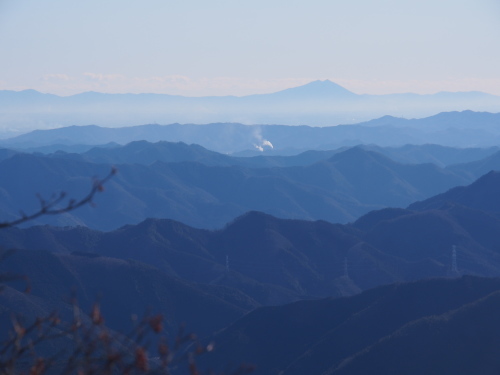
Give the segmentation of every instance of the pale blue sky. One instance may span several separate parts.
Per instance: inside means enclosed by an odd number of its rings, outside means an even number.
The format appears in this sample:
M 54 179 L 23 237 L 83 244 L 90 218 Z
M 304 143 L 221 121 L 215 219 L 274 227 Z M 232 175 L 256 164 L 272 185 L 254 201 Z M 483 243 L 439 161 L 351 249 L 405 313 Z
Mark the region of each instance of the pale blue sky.
M 180 0 L 176 1 L 164 0 L 0 0 L 0 89 L 33 89 L 64 95 L 90 90 L 106 92 L 155 92 L 193 96 L 204 95 L 240 95 L 275 91 L 319 79 L 330 79 L 355 92 L 376 94 L 402 92 L 434 93 L 440 91 L 463 91 L 478 90 L 500 95 L 500 0 L 341 0 L 251 0 Z

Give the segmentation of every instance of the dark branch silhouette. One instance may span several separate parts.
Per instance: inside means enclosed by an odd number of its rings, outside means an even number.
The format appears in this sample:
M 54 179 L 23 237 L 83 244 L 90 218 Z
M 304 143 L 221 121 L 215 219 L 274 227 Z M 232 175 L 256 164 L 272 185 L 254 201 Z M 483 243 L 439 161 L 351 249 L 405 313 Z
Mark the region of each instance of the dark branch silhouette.
M 192 375 L 202 375 L 196 364 L 197 357 L 213 351 L 214 343 L 203 345 L 193 333 L 185 333 L 182 326 L 170 344 L 163 326 L 163 315 L 146 315 L 133 329 L 128 335 L 120 334 L 109 329 L 104 323 L 99 304 L 95 303 L 88 315 L 81 312 L 74 296 L 72 302 L 74 316 L 70 322 L 66 322 L 55 312 L 45 317 L 38 317 L 32 324 L 24 325 L 16 316 L 12 317 L 12 332 L 8 339 L 0 345 L 0 375 L 16 375 L 20 374 L 41 375 L 52 373 L 63 375 L 95 375 L 132 374 L 170 375 L 177 369 L 180 373 Z M 37 349 L 44 344 L 59 339 L 70 340 L 65 349 L 50 356 L 40 356 Z M 242 364 L 226 375 L 242 375 L 252 373 L 255 366 Z M 156 345 L 151 345 L 151 335 L 158 337 Z
M 117 172 L 117 168 L 113 167 L 112 168 L 108 175 L 101 179 L 94 178 L 91 189 L 87 195 L 80 200 L 70 199 L 66 206 L 60 207 L 59 205 L 66 197 L 66 193 L 62 192 L 54 198 L 46 200 L 38 194 L 37 196 L 41 206 L 39 211 L 28 215 L 21 211 L 21 217 L 15 220 L 0 223 L 0 229 L 15 226 L 35 219 L 41 216 L 50 215 L 57 215 L 72 211 L 86 204 L 91 204 L 95 194 L 104 190 L 104 184 L 114 176 Z

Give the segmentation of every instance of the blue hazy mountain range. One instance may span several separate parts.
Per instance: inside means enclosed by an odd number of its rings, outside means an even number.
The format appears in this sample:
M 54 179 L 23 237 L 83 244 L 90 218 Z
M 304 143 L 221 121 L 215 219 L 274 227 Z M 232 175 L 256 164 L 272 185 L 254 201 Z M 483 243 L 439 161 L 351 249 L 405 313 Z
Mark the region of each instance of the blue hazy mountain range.
M 243 155 L 290 155 L 308 150 L 321 149 L 325 150 L 361 144 L 375 144 L 379 146 L 392 146 L 434 144 L 455 147 L 490 147 L 500 145 L 500 113 L 463 111 L 442 113 L 426 118 L 410 120 L 388 116 L 358 124 L 323 127 L 272 125 L 259 125 L 251 126 L 235 123 L 215 123 L 203 125 L 184 124 L 158 125 L 145 125 L 117 128 L 101 127 L 93 125 L 83 126 L 73 126 L 48 130 L 38 130 L 0 141 L 0 147 L 19 149 L 42 147 L 53 145 L 101 145 L 113 142 L 124 144 L 139 140 L 154 142 L 162 141 L 195 143 L 213 151 Z
M 188 97 L 163 94 L 109 94 L 94 92 L 87 92 L 66 97 L 41 93 L 34 90 L 14 91 L 0 91 L 0 129 L 4 132 L 15 129 L 27 131 L 39 128 L 50 128 L 74 125 L 87 125 L 94 124 L 113 127 L 128 126 L 151 123 L 192 123 L 201 124 L 215 122 L 235 122 L 247 124 L 272 124 L 321 126 L 356 123 L 387 115 L 409 118 L 418 118 L 433 115 L 440 112 L 470 110 L 496 112 L 500 111 L 500 97 L 480 92 L 443 92 L 429 95 L 407 94 L 374 95 L 356 94 L 330 81 L 313 81 L 308 84 L 270 94 L 263 94 L 238 97 L 234 96 Z
M 2 220 L 11 220 L 18 215 L 19 208 L 27 212 L 35 211 L 39 204 L 34 193 L 47 197 L 62 189 L 75 198 L 85 195 L 91 176 L 105 176 L 114 163 L 120 172 L 108 185 L 106 194 L 95 197 L 99 210 L 84 206 L 78 211 L 34 221 L 30 224 L 84 225 L 103 230 L 110 230 L 126 224 L 135 224 L 149 217 L 175 219 L 196 227 L 219 228 L 229 221 L 249 210 L 259 210 L 279 217 L 340 222 L 352 221 L 371 210 L 389 206 L 404 207 L 417 200 L 425 199 L 459 185 L 465 185 L 493 169 L 500 169 L 499 149 L 453 149 L 433 145 L 383 149 L 371 145 L 327 151 L 312 151 L 290 157 L 254 157 L 242 158 L 219 154 L 199 146 L 165 142 L 151 143 L 143 141 L 109 148 L 94 148 L 82 154 L 59 152 L 50 155 L 21 153 L 4 150 L 0 154 L 0 174 L 4 177 L 0 180 Z
M 289 156 L 278 155 L 238 156 L 227 155 L 208 150 L 196 144 L 188 145 L 182 142 L 175 143 L 164 141 L 153 143 L 145 141 L 135 141 L 123 146 L 115 144 L 109 144 L 102 146 L 64 146 L 56 145 L 39 148 L 45 150 L 53 150 L 48 155 L 55 158 L 66 158 L 97 163 L 120 164 L 127 163 L 149 165 L 157 161 L 168 162 L 175 162 L 194 161 L 210 166 L 238 166 L 256 168 L 304 166 L 327 159 L 352 147 L 347 146 L 331 150 L 312 150 Z M 431 163 L 441 167 L 472 162 L 477 162 L 481 164 L 482 175 L 500 165 L 497 161 L 499 147 L 477 148 L 456 148 L 429 144 L 425 145 L 407 145 L 399 147 L 381 147 L 374 145 L 360 145 L 354 146 L 364 150 L 377 152 L 397 162 L 405 164 L 412 164 Z M 10 157 L 17 152 L 7 149 L 0 149 L 0 160 Z M 68 149 L 68 151 L 58 150 L 59 147 Z M 85 150 L 78 154 L 77 149 Z

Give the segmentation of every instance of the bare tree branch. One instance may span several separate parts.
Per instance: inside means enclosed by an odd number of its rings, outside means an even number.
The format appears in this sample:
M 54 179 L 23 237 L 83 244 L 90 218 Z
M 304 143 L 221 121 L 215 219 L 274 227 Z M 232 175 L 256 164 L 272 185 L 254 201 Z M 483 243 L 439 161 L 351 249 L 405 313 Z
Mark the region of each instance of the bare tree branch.
M 70 199 L 65 207 L 59 207 L 59 205 L 66 197 L 66 193 L 62 192 L 54 198 L 46 200 L 39 195 L 37 195 L 41 206 L 39 211 L 28 215 L 23 212 L 20 213 L 20 217 L 15 220 L 0 223 L 0 229 L 11 227 L 33 220 L 41 216 L 50 215 L 56 215 L 72 211 L 84 205 L 91 203 L 96 193 L 104 191 L 104 184 L 114 176 L 117 172 L 116 168 L 113 166 L 109 174 L 102 179 L 94 179 L 92 185 L 91 189 L 87 195 L 80 200 Z

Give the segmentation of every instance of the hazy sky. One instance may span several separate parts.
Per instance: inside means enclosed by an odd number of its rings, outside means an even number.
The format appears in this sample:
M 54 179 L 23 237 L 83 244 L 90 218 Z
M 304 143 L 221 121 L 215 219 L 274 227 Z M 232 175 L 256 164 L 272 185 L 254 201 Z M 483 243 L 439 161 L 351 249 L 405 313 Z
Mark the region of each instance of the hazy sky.
M 500 95 L 500 0 L 251 0 L 42 0 L 0 0 L 0 88 L 17 90 L 29 88 L 65 95 L 89 90 L 107 92 L 154 92 L 194 96 L 205 95 L 241 95 L 276 91 L 318 79 L 330 79 L 357 93 L 379 94 L 401 92 L 433 93 L 440 91 L 465 91 L 478 90 Z

